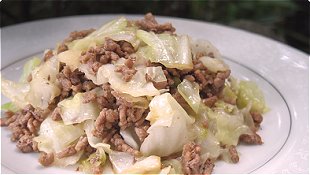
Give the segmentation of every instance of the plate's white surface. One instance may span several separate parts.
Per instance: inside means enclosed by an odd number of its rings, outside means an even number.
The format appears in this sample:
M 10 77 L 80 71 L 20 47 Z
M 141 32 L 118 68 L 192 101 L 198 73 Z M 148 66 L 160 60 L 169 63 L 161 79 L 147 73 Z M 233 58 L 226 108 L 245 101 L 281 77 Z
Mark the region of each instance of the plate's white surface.
M 232 69 L 233 75 L 241 79 L 249 79 L 254 81 L 262 88 L 271 111 L 265 115 L 260 133 L 265 143 L 261 146 L 246 146 L 242 145 L 237 149 L 240 153 L 240 162 L 235 165 L 223 163 L 217 163 L 214 172 L 221 173 L 309 173 L 309 104 L 308 100 L 309 80 L 308 74 L 309 68 L 309 60 L 307 55 L 297 50 L 272 40 L 243 31 L 213 24 L 174 18 L 157 18 L 161 22 L 172 22 L 179 34 L 187 34 L 195 38 L 206 39 L 212 42 L 220 51 Z M 105 15 L 103 16 L 90 16 L 70 17 L 32 22 L 3 28 L 1 32 L 1 73 L 4 78 L 17 80 L 20 74 L 22 65 L 27 57 L 40 53 L 47 48 L 53 48 L 55 44 L 67 36 L 70 31 L 97 27 L 114 18 L 118 15 Z M 1 142 L 1 167 L 2 173 L 73 173 L 73 170 L 54 168 L 41 168 L 37 162 L 38 154 L 23 154 L 18 152 L 14 143 L 10 142 L 7 130 L 2 127 Z M 2 96 L 2 104 L 8 100 Z M 138 17 L 125 15 L 129 18 L 133 19 Z

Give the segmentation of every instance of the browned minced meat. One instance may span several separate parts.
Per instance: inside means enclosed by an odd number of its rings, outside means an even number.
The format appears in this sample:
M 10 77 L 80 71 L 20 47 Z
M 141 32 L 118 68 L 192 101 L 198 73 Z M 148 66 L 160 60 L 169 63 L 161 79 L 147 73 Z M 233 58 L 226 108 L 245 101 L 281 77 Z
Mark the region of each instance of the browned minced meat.
M 202 100 L 202 102 L 206 105 L 210 107 L 213 107 L 216 102 L 218 99 L 218 97 L 216 96 L 211 96 L 213 97 L 209 97 Z
M 155 82 L 147 73 L 146 75 L 146 80 L 150 82 L 152 82 L 152 83 L 156 89 L 164 89 L 168 88 L 168 81 L 159 82 Z
M 16 114 L 12 115 L 11 111 L 4 120 L 4 125 L 9 127 L 8 128 L 12 131 L 11 139 L 13 142 L 17 141 L 17 147 L 23 152 L 28 152 L 37 151 L 37 143 L 34 142 L 33 139 L 36 136 L 40 126 L 41 122 L 43 121 L 50 111 L 48 110 L 41 110 L 35 109 L 30 105 L 26 105 L 25 108 L 15 113 Z
M 251 135 L 245 134 L 244 134 L 239 137 L 239 141 L 249 144 L 263 144 L 263 142 L 260 136 L 256 133 Z
M 67 38 L 61 43 L 57 49 L 57 53 L 60 53 L 64 51 L 68 50 L 68 48 L 66 44 L 75 40 L 84 38 L 85 37 L 94 31 L 96 30 L 94 29 L 86 29 L 88 30 L 75 31 L 71 32 L 68 38 Z
M 150 123 L 149 122 L 145 120 L 143 124 L 139 126 L 136 126 L 135 128 L 135 132 L 137 135 L 141 143 L 145 140 L 144 139 L 148 136 L 147 130 L 149 129 L 150 125 Z
M 234 163 L 238 163 L 239 161 L 239 157 L 238 153 L 236 149 L 236 146 L 232 145 L 231 144 L 228 148 L 229 153 L 231 158 L 231 161 Z
M 155 17 L 151 14 L 153 13 L 147 13 L 144 17 L 144 19 L 136 21 L 135 23 L 140 29 L 148 31 L 153 31 L 155 33 L 160 33 L 167 32 L 171 33 L 175 32 L 175 28 L 173 27 L 171 23 L 158 24 L 158 23 L 155 19 Z
M 82 150 L 85 150 L 89 144 L 88 145 L 88 141 L 87 137 L 83 136 L 81 136 L 78 141 L 76 145 L 75 146 L 75 150 L 78 152 Z
M 56 108 L 55 108 L 51 115 L 52 120 L 57 121 L 62 120 L 60 112 L 61 112 L 59 107 L 58 107 Z
M 127 60 L 126 58 L 125 64 L 120 66 L 117 66 L 115 70 L 115 72 L 120 72 L 122 75 L 122 79 L 127 82 L 131 80 L 131 79 L 135 74 L 138 71 L 134 68 L 133 64 L 134 66 L 134 60 L 132 58 L 128 58 Z
M 88 142 L 87 137 L 83 136 L 81 136 L 78 141 L 78 142 L 69 146 L 60 152 L 56 154 L 56 157 L 60 159 L 61 158 L 68 157 L 73 155 L 82 150 L 86 149 L 86 148 L 88 144 Z
M 54 56 L 53 51 L 51 50 L 47 50 L 44 54 L 43 58 L 44 62 L 45 62 L 50 59 L 50 58 Z
M 251 115 L 255 125 L 255 128 L 258 129 L 259 128 L 262 121 L 263 121 L 263 117 L 260 113 L 256 112 L 250 112 Z
M 88 91 L 84 93 L 83 96 L 83 103 L 88 103 L 96 100 L 97 98 L 96 92 L 92 91 Z
M 173 94 L 177 92 L 176 86 L 185 79 L 186 79 L 192 82 L 195 82 L 199 84 L 200 95 L 204 103 L 209 106 L 213 106 L 216 101 L 216 97 L 213 96 L 219 96 L 220 93 L 224 87 L 225 83 L 225 81 L 230 75 L 230 70 L 226 70 L 228 71 L 214 73 L 208 70 L 199 60 L 195 59 L 193 60 L 194 68 L 191 70 L 180 70 L 173 68 L 167 68 L 161 64 L 157 63 L 152 63 L 148 62 L 145 66 L 162 66 L 163 71 L 167 79 L 167 83 L 170 89 L 170 93 Z
M 148 112 L 148 110 L 141 108 L 136 108 L 125 105 L 127 104 L 122 104 L 118 107 L 119 115 L 119 124 L 118 122 L 119 127 L 123 130 L 130 126 L 138 126 L 142 125 Z
M 126 143 L 123 138 L 122 138 L 120 134 L 116 133 L 117 134 L 114 134 L 111 140 L 111 143 L 115 146 L 115 150 L 123 152 L 127 152 L 133 155 L 139 155 L 139 151 L 138 150 L 134 150 L 132 147 L 127 144 Z
M 23 135 L 18 141 L 16 146 L 24 153 L 32 152 L 34 151 L 38 151 L 37 144 L 37 143 L 33 141 L 34 135 Z
M 53 153 L 49 153 L 41 152 L 39 158 L 39 162 L 41 165 L 46 167 L 47 166 L 51 165 L 54 161 L 54 155 Z
M 75 149 L 75 145 L 71 145 L 69 146 L 63 150 L 56 154 L 56 157 L 60 159 L 62 158 L 71 156 L 77 153 L 77 151 Z
M 201 161 L 200 154 L 201 150 L 200 146 L 196 144 L 193 142 L 189 142 L 183 146 L 182 159 L 182 164 L 183 172 L 186 174 L 209 174 L 212 172 L 214 165 L 214 163 L 210 160 L 208 160 L 204 162 Z
M 111 109 L 115 109 L 116 107 L 116 99 L 112 94 L 113 89 L 111 87 L 109 83 L 106 83 L 101 86 L 103 90 L 103 94 L 101 95 L 99 95 L 97 94 L 96 100 L 98 104 L 98 107 L 101 109 L 107 108 Z
M 98 70 L 102 65 L 110 63 L 117 60 L 121 57 L 129 58 L 129 55 L 135 52 L 133 46 L 129 43 L 125 41 L 119 41 L 117 42 L 109 38 L 106 38 L 104 44 L 96 47 L 96 48 L 90 47 L 87 51 L 82 53 L 80 59 L 81 63 L 86 64 L 89 66 L 89 70 L 91 74 L 96 74 Z
M 78 70 L 77 69 L 72 72 L 69 67 L 70 66 L 64 66 L 61 71 L 61 72 L 57 74 L 57 78 L 60 83 L 61 92 L 60 99 L 60 100 L 66 98 L 79 92 L 82 92 L 89 91 L 96 87 L 96 85 L 86 78 L 84 73 L 83 73 Z
M 100 113 L 98 117 L 95 122 L 95 129 L 92 131 L 93 135 L 99 138 L 105 139 L 107 141 L 111 140 L 110 139 L 116 131 L 117 125 L 119 120 L 118 111 L 116 110 L 105 108 L 100 112 Z

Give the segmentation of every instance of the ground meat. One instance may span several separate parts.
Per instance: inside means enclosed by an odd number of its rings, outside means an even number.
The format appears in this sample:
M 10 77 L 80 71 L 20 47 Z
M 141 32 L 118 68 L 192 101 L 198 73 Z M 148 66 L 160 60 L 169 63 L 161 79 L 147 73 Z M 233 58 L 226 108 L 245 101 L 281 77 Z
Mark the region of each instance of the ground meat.
M 214 165 L 214 163 L 210 160 L 205 161 L 207 162 L 202 162 L 200 156 L 201 149 L 199 145 L 195 144 L 194 142 L 190 142 L 183 146 L 182 158 L 182 162 L 183 172 L 186 174 L 209 174 L 212 172 Z
M 239 157 L 238 153 L 236 149 L 236 146 L 232 145 L 231 144 L 228 148 L 229 153 L 231 157 L 232 162 L 234 163 L 238 163 L 239 161 Z
M 13 141 L 18 141 L 17 146 L 22 152 L 28 152 L 37 151 L 37 145 L 36 143 L 32 141 L 33 137 L 36 136 L 40 126 L 41 122 L 43 121 L 50 111 L 48 110 L 43 111 L 43 110 L 34 109 L 31 105 L 26 105 L 25 108 L 17 112 L 13 115 L 10 113 L 5 120 L 5 123 L 11 131 L 12 132 L 11 139 Z
M 102 109 L 107 108 L 111 109 L 115 109 L 116 107 L 116 99 L 112 94 L 113 89 L 111 87 L 109 83 L 106 83 L 102 85 L 103 93 L 103 94 L 98 96 L 98 94 L 97 93 L 97 98 L 96 98 L 98 105 L 99 108 Z
M 122 79 L 127 82 L 131 80 L 131 79 L 135 74 L 138 71 L 132 66 L 134 65 L 134 61 L 130 58 L 128 59 L 126 59 L 125 64 L 120 66 L 117 66 L 115 70 L 115 72 L 120 72 L 122 75 Z
M 200 171 L 204 174 L 208 175 L 212 173 L 213 170 L 215 165 L 214 163 L 215 162 L 210 159 L 207 159 L 204 164 L 200 167 L 201 169 Z
M 82 135 L 79 139 L 79 140 L 75 146 L 75 150 L 78 152 L 82 150 L 86 149 L 86 148 L 88 145 L 88 141 L 87 137 L 83 136 Z
M 71 32 L 68 38 L 67 38 L 58 46 L 57 51 L 58 54 L 67 50 L 68 50 L 67 43 L 69 43 L 75 40 L 84 38 L 85 37 L 94 31 L 96 30 L 94 29 L 86 29 L 88 30 L 75 31 Z
M 18 146 L 16 147 L 20 149 L 18 150 L 20 150 L 24 153 L 30 153 L 28 152 L 38 151 L 37 145 L 38 144 L 33 141 L 34 135 L 23 135 L 18 141 L 16 146 Z
M 59 107 L 58 107 L 56 108 L 55 108 L 51 116 L 52 120 L 57 121 L 62 120 L 60 113 L 61 112 Z
M 173 95 L 172 95 L 177 102 L 183 107 L 181 108 L 188 109 L 189 107 L 189 105 L 188 104 L 182 96 L 177 90 Z
M 92 91 L 88 91 L 84 93 L 83 96 L 83 103 L 89 103 L 96 100 L 97 98 L 96 92 Z
M 51 50 L 47 50 L 44 54 L 43 58 L 44 62 L 45 62 L 50 59 L 50 58 L 54 56 L 53 51 Z
M 263 117 L 260 113 L 256 112 L 250 112 L 251 115 L 255 125 L 255 128 L 258 129 L 259 128 L 262 121 L 263 121 Z
M 75 149 L 75 145 L 71 145 L 69 146 L 65 149 L 56 154 L 56 157 L 60 159 L 62 158 L 71 156 L 77 153 L 77 151 Z
M 109 38 L 106 38 L 104 44 L 96 47 L 96 48 L 90 47 L 87 51 L 82 53 L 80 59 L 81 63 L 83 64 L 87 64 L 90 72 L 91 73 L 95 75 L 100 67 L 105 64 L 111 63 L 112 61 L 116 61 L 121 57 L 130 58 L 129 54 L 131 54 L 135 52 L 133 46 L 129 43 L 125 41 L 120 41 L 116 42 Z M 131 70 L 125 75 L 129 74 L 132 70 L 131 69 L 133 69 L 132 65 L 127 64 L 124 66 L 130 69 Z M 127 62 L 132 60 L 127 59 Z M 125 70 L 121 69 L 123 73 Z M 127 68 L 126 71 L 127 73 Z
M 168 81 L 159 82 L 155 82 L 147 73 L 146 76 L 146 81 L 152 82 L 152 83 L 156 89 L 164 89 L 168 88 Z
M 139 153 L 139 151 L 137 150 L 135 150 L 124 141 L 120 134 L 116 133 L 116 135 L 115 133 L 111 140 L 111 143 L 115 146 L 115 150 L 123 152 L 127 152 L 133 155 L 138 155 Z
M 65 43 L 71 42 L 75 40 L 84 38 L 85 37 L 91 33 L 95 31 L 95 29 L 85 29 L 87 30 L 75 31 L 74 31 L 70 33 L 69 37 L 64 40 Z
M 57 74 L 57 79 L 60 83 L 61 92 L 60 99 L 61 100 L 66 98 L 79 92 L 82 92 L 89 91 L 96 87 L 96 85 L 86 78 L 84 73 L 81 72 L 77 69 L 73 71 L 68 67 L 70 66 L 64 66 L 61 71 L 61 72 Z
M 147 114 L 147 112 L 145 109 L 141 108 L 137 108 L 129 107 L 125 105 L 121 105 L 118 107 L 119 115 L 119 124 L 118 122 L 119 127 L 123 130 L 130 126 L 134 125 L 135 126 L 141 126 L 144 121 Z
M 206 105 L 210 107 L 213 107 L 216 102 L 218 99 L 218 97 L 216 96 L 211 96 L 213 97 L 206 98 L 201 101 Z
M 144 17 L 144 19 L 136 21 L 135 23 L 140 29 L 148 31 L 153 31 L 155 33 L 161 33 L 166 32 L 173 33 L 175 32 L 175 28 L 171 25 L 171 23 L 158 24 L 158 23 L 155 19 L 155 17 L 151 14 L 153 13 L 147 13 Z
M 100 113 L 98 117 L 95 122 L 95 129 L 92 131 L 93 135 L 99 138 L 106 139 L 107 141 L 112 137 L 111 133 L 114 132 L 115 134 L 117 124 L 119 119 L 119 115 L 117 110 L 115 110 L 104 108 Z
M 263 144 L 261 137 L 257 134 L 256 133 L 251 135 L 245 134 L 241 135 L 239 139 L 239 141 L 249 144 Z
M 140 126 L 135 127 L 134 130 L 135 128 L 135 133 L 136 133 L 141 143 L 144 141 L 144 140 L 148 135 L 147 131 L 150 126 L 150 123 L 149 122 L 145 120 L 143 124 Z
M 54 161 L 54 154 L 52 153 L 46 154 L 48 153 L 42 152 L 41 151 L 39 158 L 39 163 L 44 166 L 46 167 L 47 166 L 51 165 Z

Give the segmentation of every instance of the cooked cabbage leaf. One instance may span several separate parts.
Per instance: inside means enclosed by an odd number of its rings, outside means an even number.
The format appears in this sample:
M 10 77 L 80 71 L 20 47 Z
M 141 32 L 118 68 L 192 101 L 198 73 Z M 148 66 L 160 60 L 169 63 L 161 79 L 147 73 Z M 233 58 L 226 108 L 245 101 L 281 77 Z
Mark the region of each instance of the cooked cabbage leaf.
M 215 136 L 219 142 L 223 144 L 230 145 L 237 145 L 239 140 L 240 135 L 245 134 L 253 134 L 250 128 L 244 123 L 244 119 L 243 115 L 241 111 L 237 111 L 237 112 L 231 114 L 224 111 L 226 110 L 218 108 L 216 110 L 208 112 L 208 116 L 211 120 L 215 121 L 216 125 L 215 132 Z
M 89 174 L 93 173 L 97 173 L 97 169 L 96 168 L 103 170 L 103 168 L 105 164 L 107 159 L 106 158 L 106 154 L 104 150 L 100 147 L 98 147 L 95 153 L 92 153 L 87 159 L 82 161 L 81 165 L 79 166 L 79 170 L 83 171 L 85 173 Z
M 60 114 L 65 125 L 80 123 L 86 120 L 91 119 L 95 119 L 99 116 L 100 111 L 96 102 L 83 103 L 83 97 L 84 93 L 76 93 L 73 98 L 64 99 L 63 101 L 59 102 L 57 106 L 60 108 Z
M 92 134 L 92 130 L 93 132 L 95 126 L 94 124 L 94 120 L 89 120 L 85 121 L 83 125 L 83 129 L 84 129 L 88 140 L 88 144 L 89 143 L 91 147 L 95 148 L 99 148 L 99 147 L 103 149 L 106 153 L 110 154 L 111 151 L 110 146 L 109 144 L 105 143 L 102 142 L 102 139 L 96 137 Z
M 117 174 L 121 173 L 125 170 L 129 168 L 134 164 L 135 160 L 134 156 L 126 152 L 111 151 L 109 154 L 109 159 L 113 167 L 113 169 Z
M 34 138 L 34 139 L 38 144 L 38 149 L 47 153 L 51 153 L 53 152 L 57 153 L 63 150 L 67 147 L 72 143 L 77 140 L 80 136 L 84 135 L 84 131 L 80 125 L 64 125 L 62 121 L 55 121 L 50 118 L 52 117 L 47 117 L 42 123 L 40 127 L 39 134 L 40 135 Z
M 225 71 L 229 70 L 229 66 L 225 63 L 224 62 L 222 59 L 218 58 L 213 58 L 206 56 L 202 56 L 204 57 L 200 57 L 199 59 L 205 67 L 212 72 L 217 73 L 215 72 L 221 71 Z
M 70 70 L 73 71 L 79 67 L 80 63 L 80 59 L 79 59 L 81 55 L 81 51 L 75 50 L 69 50 L 62 52 L 57 55 L 59 62 L 65 63 L 68 67 L 69 65 Z
M 119 73 L 115 72 L 115 66 L 111 64 L 107 64 L 100 67 L 97 74 L 97 81 L 100 77 L 104 77 L 99 79 L 108 79 L 108 81 L 113 89 L 118 91 L 124 93 L 128 94 L 134 97 L 145 96 L 152 96 L 159 95 L 160 91 L 155 88 L 152 83 L 153 82 L 147 82 L 145 78 L 145 73 L 146 73 L 145 69 L 138 69 L 136 73 L 129 82 L 124 81 L 122 78 L 121 73 Z
M 11 102 L 19 108 L 23 108 L 28 104 L 29 104 L 25 97 L 28 93 L 30 89 L 30 88 L 29 84 L 25 83 L 18 83 L 8 80 L 1 78 L 1 93 L 11 100 Z
M 197 40 L 192 39 L 190 40 L 192 53 L 194 58 L 196 58 L 202 56 L 214 56 L 214 58 L 221 58 L 221 56 L 217 48 L 211 44 L 212 43 L 206 40 L 199 39 Z
M 146 119 L 151 122 L 151 127 L 147 131 L 149 134 L 144 141 L 141 146 L 140 150 L 144 155 L 148 155 L 167 156 L 182 150 L 183 145 L 190 141 L 194 139 L 193 135 L 192 126 L 194 119 L 188 116 L 186 112 L 168 92 L 159 96 L 153 98 L 150 104 L 150 111 Z
M 61 94 L 60 88 L 56 85 L 40 77 L 37 77 L 34 79 L 30 82 L 30 90 L 25 97 L 25 98 L 33 107 L 37 108 L 46 109 L 52 100 L 56 97 Z
M 262 92 L 254 82 L 248 81 L 240 81 L 239 86 L 239 91 L 237 101 L 237 105 L 239 108 L 243 108 L 247 106 L 250 102 L 252 104 L 251 111 L 254 111 L 260 113 L 264 113 L 268 111 L 268 109 L 265 103 L 265 101 L 264 96 Z
M 175 36 L 168 34 L 161 34 L 157 35 L 152 32 L 148 32 L 141 30 L 137 30 L 137 37 L 147 44 L 148 46 L 142 50 L 146 53 L 144 55 L 152 62 L 158 62 L 164 65 L 169 68 L 188 69 L 193 69 L 192 57 L 191 53 L 189 40 L 188 36 L 184 35 L 180 36 Z
M 134 163 L 133 165 L 126 169 L 121 172 L 121 173 L 128 174 L 152 174 L 159 173 L 161 169 L 161 158 L 157 156 L 150 156 L 148 157 L 147 157 Z
M 185 79 L 177 86 L 178 91 L 185 100 L 196 113 L 198 112 L 201 102 L 201 98 L 199 92 L 199 85 L 196 83 L 192 83 L 189 81 Z
M 19 82 L 24 83 L 28 82 L 27 81 L 27 79 L 28 77 L 35 68 L 40 65 L 41 61 L 41 59 L 37 57 L 33 57 L 33 58 L 25 63 L 23 68 L 23 72 L 20 78 Z

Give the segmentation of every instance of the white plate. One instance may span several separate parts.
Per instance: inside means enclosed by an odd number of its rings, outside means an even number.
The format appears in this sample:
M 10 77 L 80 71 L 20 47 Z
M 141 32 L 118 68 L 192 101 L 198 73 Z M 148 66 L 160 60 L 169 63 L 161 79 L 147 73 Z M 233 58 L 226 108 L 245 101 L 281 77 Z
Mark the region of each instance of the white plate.
M 265 143 L 260 146 L 251 146 L 241 145 L 237 148 L 240 153 L 240 162 L 236 164 L 229 164 L 222 162 L 217 163 L 213 173 L 309 173 L 309 104 L 308 99 L 309 79 L 308 75 L 309 67 L 309 61 L 307 55 L 297 50 L 267 38 L 239 30 L 214 24 L 183 19 L 160 17 L 159 22 L 172 22 L 179 34 L 187 34 L 195 38 L 206 39 L 212 42 L 220 51 L 231 68 L 234 76 L 240 79 L 248 79 L 256 82 L 264 92 L 267 103 L 271 110 L 264 117 L 262 128 L 259 132 Z M 69 17 L 32 22 L 3 28 L 1 42 L 1 71 L 3 77 L 13 80 L 17 80 L 21 72 L 22 66 L 26 59 L 33 55 L 41 54 L 45 48 L 52 48 L 66 37 L 70 31 L 98 27 L 102 24 L 121 15 L 107 15 L 95 16 L 87 16 Z M 6 129 L 2 128 L 1 142 L 2 146 L 1 153 L 1 169 L 3 173 L 73 173 L 73 169 L 47 168 L 42 168 L 37 162 L 38 155 L 34 153 L 28 154 L 19 153 L 16 148 L 15 143 L 11 143 L 9 139 L 9 133 Z M 129 18 L 134 19 L 141 16 L 125 15 Z M 2 96 L 2 104 L 8 101 Z

